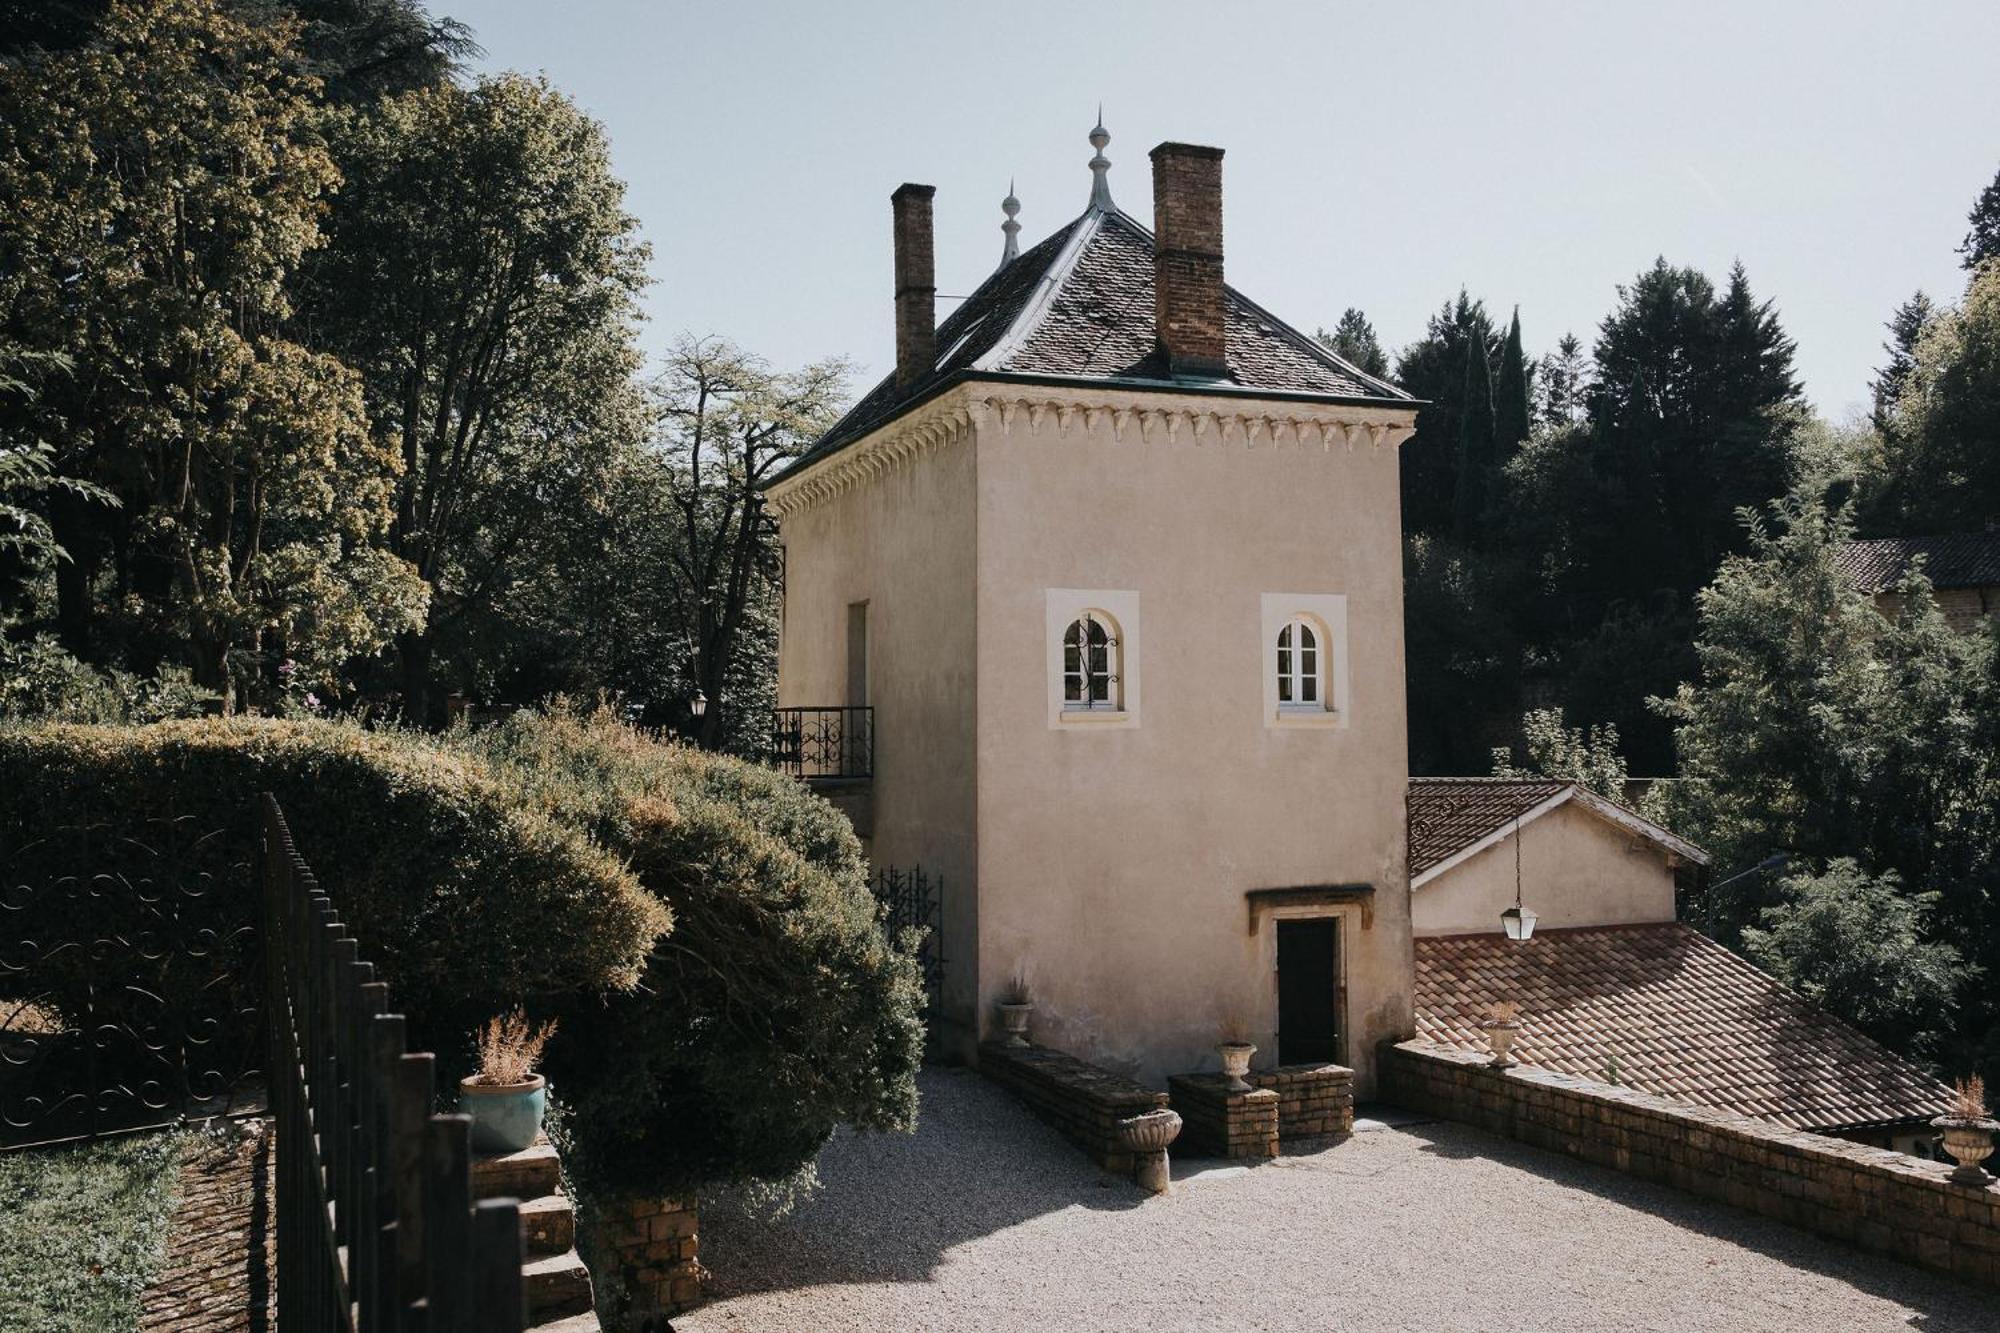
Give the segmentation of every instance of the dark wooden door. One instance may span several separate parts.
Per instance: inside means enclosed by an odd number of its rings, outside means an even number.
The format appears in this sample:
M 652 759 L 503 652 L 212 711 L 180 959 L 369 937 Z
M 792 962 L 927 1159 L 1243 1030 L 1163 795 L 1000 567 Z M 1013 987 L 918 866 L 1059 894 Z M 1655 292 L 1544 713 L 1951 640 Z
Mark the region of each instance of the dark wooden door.
M 1338 1062 L 1340 1058 L 1338 944 L 1338 921 L 1334 918 L 1277 921 L 1278 988 L 1279 992 L 1278 1057 L 1281 1064 Z

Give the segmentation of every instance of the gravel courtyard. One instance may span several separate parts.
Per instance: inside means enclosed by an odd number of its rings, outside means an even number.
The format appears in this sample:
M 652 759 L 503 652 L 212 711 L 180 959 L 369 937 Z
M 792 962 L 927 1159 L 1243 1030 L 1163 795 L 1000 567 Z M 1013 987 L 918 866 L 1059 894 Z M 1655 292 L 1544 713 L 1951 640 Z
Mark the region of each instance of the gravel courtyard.
M 1928 1333 L 2000 1331 L 2000 1297 L 1680 1194 L 1452 1124 L 1428 1123 L 1370 1130 L 1336 1145 L 1245 1169 L 1212 1161 L 1176 1160 L 1174 1192 L 1155 1199 L 1106 1176 L 992 1085 L 963 1070 L 925 1071 L 920 1130 L 914 1138 L 840 1135 L 822 1155 L 823 1193 L 782 1223 L 768 1225 L 718 1214 L 703 1218 L 702 1257 L 714 1272 L 712 1303 L 673 1322 L 679 1333 L 737 1330 L 1176 1330 L 1181 1329 L 1500 1330 L 1924 1330 Z

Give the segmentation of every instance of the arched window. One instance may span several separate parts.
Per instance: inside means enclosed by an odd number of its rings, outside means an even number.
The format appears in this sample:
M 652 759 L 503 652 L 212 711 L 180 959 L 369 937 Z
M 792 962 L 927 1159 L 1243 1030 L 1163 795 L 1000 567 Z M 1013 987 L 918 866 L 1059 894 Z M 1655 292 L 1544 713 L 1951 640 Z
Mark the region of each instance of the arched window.
M 1069 624 L 1063 639 L 1063 707 L 1065 711 L 1098 710 L 1116 711 L 1122 707 L 1121 671 L 1122 655 L 1116 624 L 1099 612 L 1087 611 Z
M 1326 708 L 1325 669 L 1326 646 L 1322 634 L 1312 621 L 1304 617 L 1292 617 L 1279 631 L 1276 641 L 1277 696 L 1279 708 L 1284 711 L 1322 711 Z

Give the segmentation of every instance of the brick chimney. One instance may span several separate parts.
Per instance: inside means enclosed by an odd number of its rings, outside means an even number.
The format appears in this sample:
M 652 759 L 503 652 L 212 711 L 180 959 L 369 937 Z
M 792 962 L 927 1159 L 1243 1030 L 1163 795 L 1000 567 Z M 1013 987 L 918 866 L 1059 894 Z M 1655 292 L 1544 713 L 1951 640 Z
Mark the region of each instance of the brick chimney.
M 1173 373 L 1215 378 L 1226 375 L 1221 184 L 1222 149 L 1169 142 L 1152 149 L 1155 216 L 1155 299 L 1157 336 Z
M 905 183 L 892 194 L 896 331 L 896 384 L 905 389 L 935 367 L 935 290 L 932 203 L 935 186 Z

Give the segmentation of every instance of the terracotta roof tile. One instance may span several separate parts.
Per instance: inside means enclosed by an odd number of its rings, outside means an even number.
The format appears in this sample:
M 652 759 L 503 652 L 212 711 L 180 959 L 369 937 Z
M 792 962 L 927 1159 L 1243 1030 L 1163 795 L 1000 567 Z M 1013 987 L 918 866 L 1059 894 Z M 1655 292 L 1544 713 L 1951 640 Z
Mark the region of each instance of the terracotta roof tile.
M 1408 797 L 1409 874 L 1417 876 L 1505 826 L 1565 790 L 1569 784 L 1551 779 L 1451 778 L 1411 779 Z
M 1872 594 L 1897 583 L 1917 556 L 1925 557 L 1925 573 L 1934 587 L 1943 589 L 2000 585 L 2000 530 L 1925 537 L 1893 537 L 1849 542 L 1836 557 L 1836 565 L 1864 591 Z
M 1497 1001 L 1514 1000 L 1522 1007 L 1514 1056 L 1527 1064 L 1591 1079 L 1608 1080 L 1697 1105 L 1770 1119 L 1791 1127 L 1823 1131 L 1927 1119 L 1946 1108 L 1951 1091 L 1919 1067 L 1818 1008 L 1720 945 L 1679 923 L 1540 931 L 1527 943 L 1510 941 L 1499 933 L 1416 939 L 1417 1035 L 1442 1045 L 1483 1051 L 1488 1043 L 1478 1025 Z

